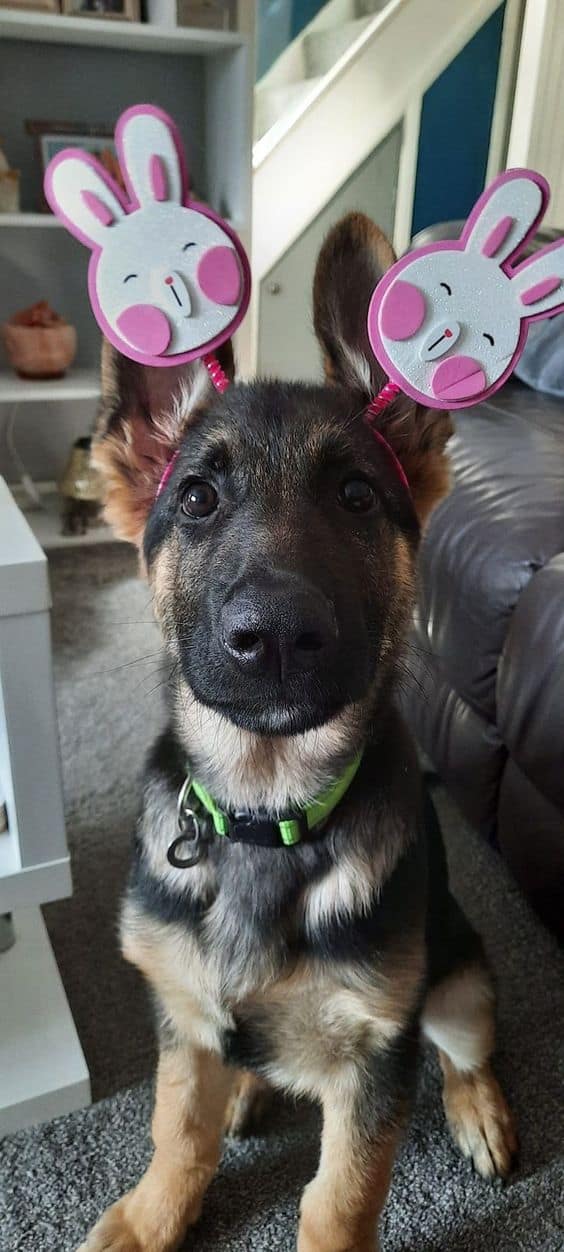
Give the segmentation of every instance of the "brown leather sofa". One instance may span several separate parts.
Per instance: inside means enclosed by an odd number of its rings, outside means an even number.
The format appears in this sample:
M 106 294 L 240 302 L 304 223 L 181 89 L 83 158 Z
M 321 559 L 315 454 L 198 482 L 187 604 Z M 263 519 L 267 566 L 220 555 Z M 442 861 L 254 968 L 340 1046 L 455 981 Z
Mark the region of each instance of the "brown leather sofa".
M 455 414 L 456 433 L 451 442 L 454 488 L 433 514 L 422 548 L 418 615 L 409 665 L 415 680 L 407 684 L 402 699 L 405 714 L 419 742 L 470 823 L 499 848 L 531 902 L 546 922 L 564 938 L 564 403 L 512 381 L 489 401 Z

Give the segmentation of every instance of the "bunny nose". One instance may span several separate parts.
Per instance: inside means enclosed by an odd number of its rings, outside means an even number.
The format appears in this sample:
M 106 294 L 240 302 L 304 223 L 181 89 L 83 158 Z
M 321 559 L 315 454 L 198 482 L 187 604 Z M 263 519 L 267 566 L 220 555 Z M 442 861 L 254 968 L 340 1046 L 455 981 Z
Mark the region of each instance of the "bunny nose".
M 168 317 L 175 321 L 190 316 L 192 311 L 192 303 L 187 286 L 181 274 L 176 271 L 167 269 L 153 272 L 151 276 L 151 294 L 155 302 L 162 305 L 166 312 Z
M 436 323 L 425 338 L 420 351 L 420 360 L 427 361 L 437 359 L 450 350 L 455 344 L 460 336 L 461 330 L 460 324 L 452 318 L 447 322 Z

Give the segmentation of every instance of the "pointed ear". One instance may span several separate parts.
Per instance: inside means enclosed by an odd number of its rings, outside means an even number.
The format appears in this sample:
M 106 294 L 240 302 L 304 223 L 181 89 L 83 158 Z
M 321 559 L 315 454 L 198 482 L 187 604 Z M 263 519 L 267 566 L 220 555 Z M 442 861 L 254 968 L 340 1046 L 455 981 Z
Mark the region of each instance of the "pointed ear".
M 212 401 L 216 394 L 205 367 L 199 359 L 187 365 L 165 368 L 141 366 L 121 354 L 104 339 L 102 351 L 102 401 L 97 422 L 92 459 L 103 478 L 105 487 L 105 516 L 117 537 L 141 546 L 146 520 L 154 503 L 164 470 L 179 445 L 191 421 Z M 234 373 L 232 348 L 229 340 L 216 353 L 226 374 L 232 379 Z
M 314 326 L 323 351 L 326 379 L 352 392 L 351 402 L 360 412 L 387 382 L 387 375 L 375 358 L 369 343 L 367 327 L 368 309 L 374 289 L 385 271 L 396 260 L 392 246 L 377 226 L 363 214 L 353 213 L 343 218 L 328 235 L 319 256 L 314 281 Z M 378 427 L 395 452 L 405 471 L 420 522 L 425 524 L 433 508 L 449 489 L 449 466 L 444 447 L 453 430 L 449 412 L 426 409 L 401 395 L 380 417 Z
M 353 390 L 360 390 L 370 398 L 378 392 L 386 380 L 386 376 L 374 357 L 369 343 L 367 327 L 368 308 L 372 294 L 380 278 L 396 259 L 393 249 L 383 232 L 367 217 L 360 213 L 349 213 L 332 229 L 325 240 L 317 261 L 313 289 L 314 329 L 322 348 L 324 369 L 327 380 Z

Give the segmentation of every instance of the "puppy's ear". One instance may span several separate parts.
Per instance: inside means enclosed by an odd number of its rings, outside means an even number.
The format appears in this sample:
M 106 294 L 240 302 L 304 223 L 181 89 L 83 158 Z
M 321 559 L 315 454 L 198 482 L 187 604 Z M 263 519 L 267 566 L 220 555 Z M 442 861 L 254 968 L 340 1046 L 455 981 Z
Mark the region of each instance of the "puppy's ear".
M 102 401 L 96 427 L 92 459 L 103 478 L 105 490 L 105 516 L 118 537 L 140 546 L 147 517 L 154 501 L 164 469 L 179 444 L 188 425 L 214 398 L 215 393 L 207 371 L 201 361 L 163 368 L 142 366 L 121 355 L 108 341 L 104 340 L 102 351 Z M 226 374 L 232 379 L 234 371 L 231 344 L 226 342 L 216 353 Z
M 313 288 L 314 326 L 323 351 L 325 374 L 328 382 L 336 384 L 355 394 L 353 401 L 360 412 L 385 384 L 387 376 L 375 358 L 369 343 L 367 327 L 368 306 L 377 282 L 396 259 L 392 246 L 378 227 L 362 213 L 351 213 L 342 219 L 327 236 L 317 262 Z M 444 448 L 453 429 L 448 412 L 428 409 L 401 395 L 379 418 L 378 427 L 396 453 L 407 475 L 420 522 L 424 524 L 433 508 L 449 489 L 449 467 Z

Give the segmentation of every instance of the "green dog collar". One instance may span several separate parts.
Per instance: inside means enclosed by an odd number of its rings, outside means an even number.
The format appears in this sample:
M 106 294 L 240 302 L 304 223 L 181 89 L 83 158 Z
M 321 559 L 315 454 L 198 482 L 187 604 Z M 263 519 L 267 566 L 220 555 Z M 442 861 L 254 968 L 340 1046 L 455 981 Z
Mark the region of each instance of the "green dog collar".
M 188 775 L 180 790 L 178 800 L 178 822 L 180 833 L 168 850 L 168 860 L 177 867 L 190 867 L 200 859 L 197 850 L 200 834 L 198 816 L 203 808 L 211 818 L 216 834 L 238 842 L 273 847 L 290 847 L 299 843 L 320 828 L 341 801 L 357 774 L 363 755 L 361 749 L 337 779 L 307 807 L 274 818 L 246 813 L 228 814 L 220 809 L 211 795 L 201 784 Z M 195 856 L 181 857 L 179 850 L 182 844 L 194 844 Z

